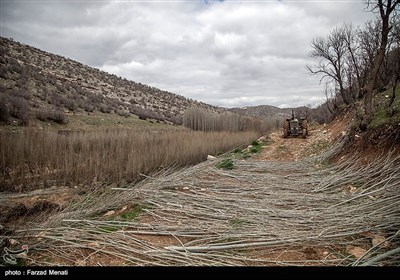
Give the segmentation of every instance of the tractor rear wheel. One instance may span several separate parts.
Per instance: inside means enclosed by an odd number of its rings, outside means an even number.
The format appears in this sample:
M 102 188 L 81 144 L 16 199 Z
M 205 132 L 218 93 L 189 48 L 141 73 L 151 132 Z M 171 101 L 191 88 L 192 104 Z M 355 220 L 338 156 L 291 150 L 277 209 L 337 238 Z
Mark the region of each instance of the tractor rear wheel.
M 288 137 L 289 125 L 289 121 L 285 120 L 283 126 L 283 138 L 287 138 Z
M 303 120 L 303 124 L 302 125 L 303 129 L 307 130 L 306 131 L 306 135 L 308 136 L 309 134 L 308 125 L 308 121 L 307 120 Z

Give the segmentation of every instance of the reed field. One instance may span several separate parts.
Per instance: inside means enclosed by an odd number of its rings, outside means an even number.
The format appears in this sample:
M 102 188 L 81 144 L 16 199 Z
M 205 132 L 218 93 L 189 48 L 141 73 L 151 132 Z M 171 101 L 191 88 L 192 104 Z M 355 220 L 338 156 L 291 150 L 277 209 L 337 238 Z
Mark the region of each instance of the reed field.
M 58 185 L 72 186 L 76 184 L 84 184 L 96 182 L 117 183 L 132 182 L 137 180 L 143 174 L 149 174 L 160 169 L 173 166 L 177 167 L 194 164 L 206 159 L 208 154 L 214 155 L 248 145 L 260 135 L 256 132 L 204 132 L 173 128 L 162 128 L 158 129 L 144 127 L 131 129 L 100 129 L 93 131 L 39 131 L 27 128 L 16 132 L 8 131 L 0 131 L 0 176 L 1 190 L 20 191 L 38 187 Z

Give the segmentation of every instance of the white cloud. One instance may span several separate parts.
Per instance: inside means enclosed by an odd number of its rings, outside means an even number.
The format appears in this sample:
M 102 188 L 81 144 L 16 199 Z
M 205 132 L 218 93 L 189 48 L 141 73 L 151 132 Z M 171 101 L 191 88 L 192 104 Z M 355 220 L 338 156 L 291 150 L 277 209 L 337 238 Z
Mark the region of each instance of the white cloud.
M 2 36 L 6 36 L 51 52 L 57 53 L 130 79 L 215 105 L 230 107 L 267 104 L 281 106 L 314 105 L 322 101 L 322 88 L 317 77 L 311 77 L 305 69 L 305 65 L 311 62 L 308 55 L 312 38 L 325 35 L 341 22 L 353 20 L 356 25 L 366 21 L 372 14 L 363 13 L 363 2 L 305 1 L 214 1 L 140 2 L 136 1 L 118 2 L 33 2 L 4 2 L 2 12 Z

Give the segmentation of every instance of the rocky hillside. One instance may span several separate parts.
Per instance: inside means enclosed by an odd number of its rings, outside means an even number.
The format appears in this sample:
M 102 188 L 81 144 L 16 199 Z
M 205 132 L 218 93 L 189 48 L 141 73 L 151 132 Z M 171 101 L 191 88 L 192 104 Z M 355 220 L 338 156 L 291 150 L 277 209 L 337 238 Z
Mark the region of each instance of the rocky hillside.
M 115 113 L 123 116 L 136 115 L 143 119 L 149 118 L 178 124 L 182 123 L 182 115 L 186 108 L 194 105 L 213 110 L 217 108 L 210 105 L 139 83 L 128 80 L 82 64 L 67 58 L 49 53 L 27 45 L 22 44 L 6 38 L 0 37 L 0 122 L 4 123 L 12 120 L 25 124 L 34 119 L 46 121 L 53 120 L 60 123 L 64 122 L 65 113 Z

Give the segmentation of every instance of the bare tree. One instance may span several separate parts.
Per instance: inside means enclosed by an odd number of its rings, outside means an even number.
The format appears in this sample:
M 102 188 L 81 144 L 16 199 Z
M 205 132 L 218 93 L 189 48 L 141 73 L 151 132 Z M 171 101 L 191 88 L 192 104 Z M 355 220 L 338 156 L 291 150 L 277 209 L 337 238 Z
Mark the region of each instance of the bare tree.
M 392 94 L 388 103 L 388 108 L 392 105 L 396 98 L 396 88 L 400 79 L 400 19 L 398 18 L 397 17 L 397 21 L 394 22 L 393 27 L 392 38 L 393 44 L 393 48 L 389 54 L 388 55 L 388 73 L 391 78 Z
M 360 65 L 359 58 L 357 54 L 360 48 L 360 46 L 357 40 L 356 32 L 355 32 L 351 23 L 346 23 L 343 27 L 343 31 L 344 35 L 343 38 L 347 49 L 348 57 L 348 65 L 347 74 L 349 82 L 349 87 L 350 85 L 352 91 L 353 84 L 352 80 L 352 76 L 355 75 L 357 84 L 356 94 L 357 92 L 357 98 L 362 98 L 362 93 L 361 88 L 363 87 L 363 83 L 361 79 L 360 69 Z
M 381 25 L 378 20 L 372 21 L 373 20 L 366 22 L 363 28 L 359 28 L 357 35 L 359 41 L 360 49 L 360 61 L 359 59 L 360 67 L 360 74 L 361 82 L 363 85 L 362 92 L 362 96 L 365 92 L 365 86 L 367 82 L 368 74 L 372 68 L 374 57 L 376 53 L 379 46 L 380 38 L 380 33 Z
M 211 131 L 228 131 L 232 132 L 245 131 L 250 131 L 265 132 L 266 128 L 274 126 L 265 121 L 257 118 L 244 116 L 239 114 L 227 111 L 223 112 L 214 112 L 205 108 L 200 107 L 196 106 L 192 106 L 185 111 L 183 115 L 183 125 L 193 130 L 197 130 L 206 132 Z
M 347 50 L 345 39 L 345 33 L 343 28 L 335 28 L 326 39 L 320 37 L 313 39 L 312 44 L 311 43 L 313 49 L 310 54 L 311 57 L 315 59 L 319 59 L 318 64 L 314 66 L 307 65 L 306 67 L 310 72 L 312 74 L 321 74 L 322 76 L 321 81 L 326 78 L 334 82 L 338 85 L 340 94 L 343 100 L 346 104 L 350 104 L 351 100 L 345 91 L 344 81 L 345 63 L 345 58 Z
M 399 7 L 400 0 L 367 0 L 366 4 L 368 8 L 375 12 L 378 11 L 382 25 L 380 30 L 381 35 L 379 47 L 375 56 L 374 57 L 371 71 L 369 71 L 367 82 L 365 89 L 364 109 L 366 117 L 368 118 L 372 115 L 372 92 L 375 86 L 378 75 L 379 69 L 384 59 L 388 42 L 389 33 L 392 28 L 389 23 L 392 15 L 395 14 L 396 7 Z

